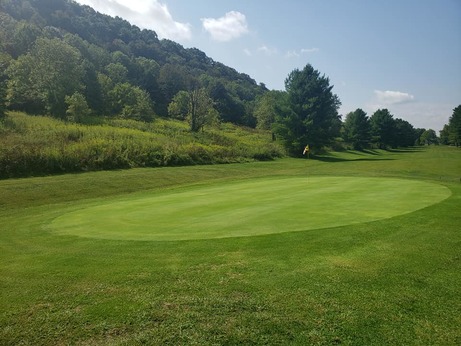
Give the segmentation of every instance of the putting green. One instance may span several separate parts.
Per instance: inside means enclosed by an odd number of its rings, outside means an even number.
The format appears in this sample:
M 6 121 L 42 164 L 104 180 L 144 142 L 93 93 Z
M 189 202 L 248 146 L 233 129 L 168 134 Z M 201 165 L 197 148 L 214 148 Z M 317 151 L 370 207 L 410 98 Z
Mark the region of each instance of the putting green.
M 50 227 L 53 232 L 84 237 L 125 240 L 184 240 L 248 236 L 325 228 L 373 221 L 412 212 L 438 202 L 450 196 L 450 190 L 442 185 L 420 181 L 397 179 L 361 177 L 281 177 L 239 181 L 214 185 L 196 186 L 180 189 L 139 194 L 121 199 L 114 199 L 63 214 L 52 221 Z

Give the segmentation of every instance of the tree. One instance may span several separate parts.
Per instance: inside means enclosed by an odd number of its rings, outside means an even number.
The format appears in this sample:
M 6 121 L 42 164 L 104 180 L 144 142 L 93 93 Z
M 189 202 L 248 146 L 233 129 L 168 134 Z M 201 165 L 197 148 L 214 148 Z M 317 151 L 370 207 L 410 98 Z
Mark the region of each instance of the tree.
M 189 93 L 183 90 L 177 93 L 174 97 L 172 101 L 168 106 L 168 116 L 174 118 L 182 120 L 186 119 L 189 113 Z
M 122 117 L 138 120 L 150 121 L 154 118 L 154 113 L 151 101 L 147 92 L 136 86 L 134 86 L 129 83 L 117 83 L 109 93 L 109 97 L 112 102 L 113 113 Z
M 461 105 L 459 105 L 453 110 L 453 114 L 452 115 L 449 119 L 448 128 L 448 135 L 449 143 L 458 147 L 459 146 L 461 145 Z
M 136 84 L 148 92 L 150 96 L 154 103 L 162 101 L 162 97 L 159 85 L 158 84 L 158 80 L 160 68 L 159 64 L 155 60 L 149 59 L 143 57 L 135 58 L 134 70 L 135 68 Z
M 277 117 L 279 107 L 282 102 L 285 102 L 286 96 L 286 92 L 274 90 L 272 90 L 265 93 L 257 99 L 254 111 L 257 123 L 256 127 L 259 129 L 270 130 Z
M 414 130 L 414 135 L 415 139 L 414 144 L 417 145 L 423 145 L 420 142 L 421 135 L 427 130 L 424 128 L 417 128 L 415 129 Z
M 7 73 L 9 77 L 8 88 L 8 101 L 13 107 L 37 113 L 46 111 L 53 116 L 60 117 L 64 117 L 66 111 L 65 96 L 70 95 L 83 88 L 81 82 L 84 75 L 84 69 L 82 65 L 81 55 L 78 50 L 61 40 L 56 38 L 51 39 L 43 38 L 38 38 L 29 53 L 21 56 L 9 66 Z
M 27 53 L 27 52 L 41 33 L 39 28 L 35 25 L 31 23 L 25 21 L 21 21 L 16 25 L 14 34 L 13 38 L 14 44 L 14 52 L 16 57 Z
M 4 72 L 8 63 L 8 56 L 5 54 L 1 54 L 0 52 L 0 120 L 4 118 L 6 113 L 6 75 Z
M 395 147 L 394 139 L 395 127 L 395 123 L 392 114 L 386 109 L 379 109 L 370 117 L 370 121 L 373 140 L 379 148 L 384 149 L 388 147 Z
M 34 58 L 29 54 L 20 57 L 10 64 L 6 71 L 7 76 L 9 77 L 7 81 L 7 89 L 6 102 L 10 109 L 26 111 L 27 113 L 37 114 L 45 111 L 45 96 L 34 82 L 32 76 L 32 71 L 34 64 Z
M 66 112 L 68 120 L 78 122 L 82 121 L 86 117 L 91 114 L 91 110 L 88 105 L 84 96 L 84 95 L 76 91 L 72 96 L 66 96 L 65 101 L 68 107 Z
M 440 137 L 440 144 L 444 145 L 448 145 L 449 143 L 449 126 L 446 124 L 445 124 L 442 130 L 439 131 Z
M 168 104 L 172 101 L 173 97 L 181 90 L 187 90 L 188 76 L 183 66 L 177 66 L 170 64 L 166 64 L 162 66 L 159 72 L 158 81 L 159 86 L 162 93 L 159 104 L 160 114 L 162 115 L 167 109 Z
M 425 145 L 437 144 L 438 143 L 438 139 L 435 131 L 431 129 L 424 131 L 419 140 L 420 144 Z
M 204 125 L 210 125 L 218 121 L 218 113 L 213 106 L 213 101 L 208 94 L 204 88 L 194 88 L 189 92 L 190 106 L 190 111 L 188 117 L 190 128 L 192 132 L 196 132 L 203 129 Z
M 355 150 L 361 150 L 369 146 L 371 139 L 371 131 L 369 119 L 365 112 L 359 108 L 352 112 L 348 113 L 345 120 L 344 125 L 344 137 L 345 141 L 350 142 Z
M 402 119 L 398 118 L 394 122 L 395 129 L 394 138 L 394 145 L 400 147 L 409 147 L 415 145 L 418 139 L 418 133 L 410 123 Z M 435 131 L 434 133 L 436 138 Z
M 218 121 L 218 113 L 214 106 L 213 101 L 204 88 L 194 87 L 189 92 L 181 91 L 177 93 L 168 107 L 168 112 L 169 116 L 180 119 L 187 119 L 189 123 L 192 132 L 196 132 L 203 128 L 204 125 L 210 125 Z
M 97 77 L 98 88 L 100 92 L 100 102 L 101 106 L 100 111 L 105 115 L 115 115 L 117 110 L 113 108 L 113 103 L 111 97 L 111 92 L 115 85 L 111 78 L 106 75 L 102 73 L 98 73 L 96 79 Z
M 121 83 L 126 82 L 128 74 L 128 71 L 126 67 L 120 63 L 109 63 L 105 68 L 105 72 L 114 83 Z
M 285 82 L 286 90 L 288 94 L 288 109 L 278 115 L 274 129 L 277 135 L 279 135 L 288 151 L 292 154 L 299 155 L 308 143 L 311 148 L 318 149 L 331 143 L 334 137 L 339 136 L 339 128 L 340 118 L 337 111 L 340 105 L 339 98 L 332 91 L 333 86 L 330 86 L 329 79 L 316 70 L 308 63 L 301 72 L 298 68 L 291 72 Z
M 212 99 L 222 121 L 225 122 L 231 122 L 237 124 L 242 124 L 242 117 L 245 113 L 245 108 L 243 103 L 238 97 L 233 95 L 229 89 L 229 85 L 225 84 L 220 80 L 215 80 L 209 87 L 209 92 Z

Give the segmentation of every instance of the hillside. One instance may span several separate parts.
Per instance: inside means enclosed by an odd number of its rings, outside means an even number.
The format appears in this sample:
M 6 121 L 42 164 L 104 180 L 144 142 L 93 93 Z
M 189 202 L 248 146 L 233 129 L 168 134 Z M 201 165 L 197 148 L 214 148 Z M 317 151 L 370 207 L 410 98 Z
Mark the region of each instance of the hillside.
M 257 160 L 270 160 L 285 155 L 282 147 L 272 140 L 269 132 L 236 126 L 231 124 L 223 124 L 216 128 L 209 128 L 206 132 L 192 133 L 185 123 L 177 120 L 157 119 L 150 123 L 128 119 L 104 119 L 92 118 L 95 122 L 91 125 L 78 124 L 41 116 L 34 116 L 13 112 L 0 125 L 0 179 L 5 178 L 19 177 L 139 167 L 185 166 L 201 164 L 230 163 L 245 162 Z
M 39 114 L 47 113 L 57 117 L 64 117 L 66 109 L 65 97 L 76 92 L 83 94 L 90 109 L 97 115 L 122 115 L 129 118 L 143 118 L 149 120 L 156 115 L 168 116 L 168 106 L 179 91 L 189 91 L 199 86 L 207 90 L 222 121 L 254 127 L 256 123 L 253 113 L 254 102 L 257 96 L 268 91 L 264 85 L 258 85 L 251 77 L 212 59 L 203 52 L 194 48 L 186 49 L 178 43 L 164 39 L 160 40 L 154 31 L 141 29 L 118 17 L 114 18 L 99 13 L 87 6 L 82 6 L 71 0 L 0 0 L 0 63 L 7 72 L 10 85 L 8 99 L 10 109 Z

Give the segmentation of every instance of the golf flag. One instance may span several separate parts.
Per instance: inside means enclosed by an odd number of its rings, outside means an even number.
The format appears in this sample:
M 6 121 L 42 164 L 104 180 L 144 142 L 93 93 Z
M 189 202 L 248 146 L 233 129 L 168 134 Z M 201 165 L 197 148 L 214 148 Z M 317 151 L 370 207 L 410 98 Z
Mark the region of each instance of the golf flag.
M 308 154 L 310 150 L 309 145 L 306 145 L 305 149 L 304 147 L 303 155 L 305 155 L 307 153 Z

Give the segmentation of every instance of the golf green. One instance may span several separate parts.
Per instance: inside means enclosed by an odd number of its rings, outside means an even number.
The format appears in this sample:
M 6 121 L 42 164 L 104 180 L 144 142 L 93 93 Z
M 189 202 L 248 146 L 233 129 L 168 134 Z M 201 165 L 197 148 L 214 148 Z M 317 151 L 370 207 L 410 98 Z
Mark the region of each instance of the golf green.
M 243 180 L 217 184 L 198 185 L 158 192 L 146 192 L 89 205 L 77 210 L 69 211 L 54 219 L 49 226 L 52 232 L 60 234 L 104 239 L 166 241 L 249 236 L 326 228 L 373 221 L 412 212 L 438 202 L 450 196 L 450 190 L 442 185 L 414 180 L 361 177 L 315 177 L 284 177 Z

